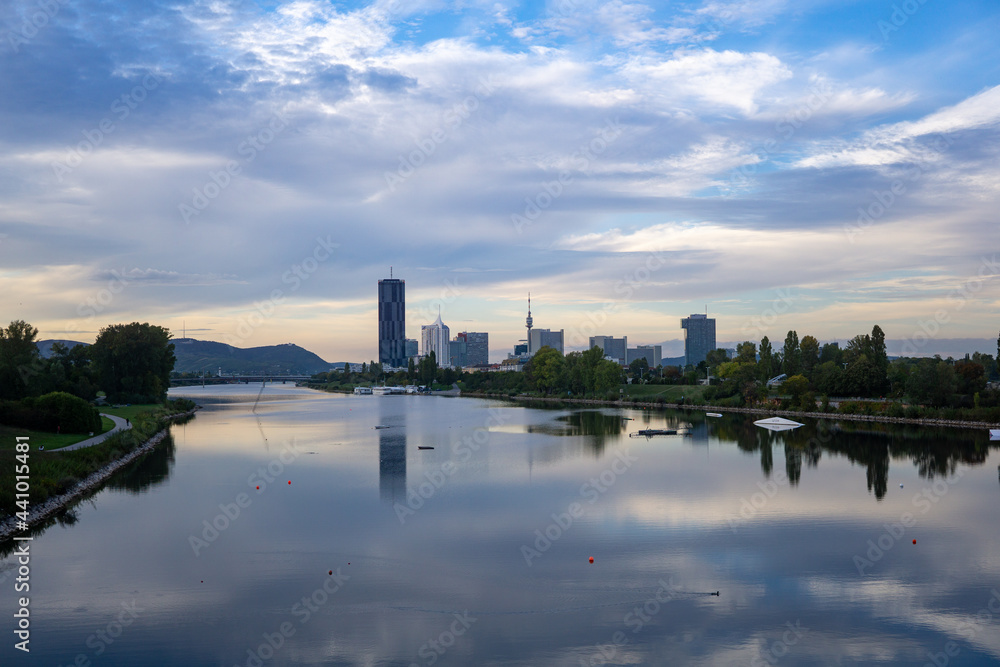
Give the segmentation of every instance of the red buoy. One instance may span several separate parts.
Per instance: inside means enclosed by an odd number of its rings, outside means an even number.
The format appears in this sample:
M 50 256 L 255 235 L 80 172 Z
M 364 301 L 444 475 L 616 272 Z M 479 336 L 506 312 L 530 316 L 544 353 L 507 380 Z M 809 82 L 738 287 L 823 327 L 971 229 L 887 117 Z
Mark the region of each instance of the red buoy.
M 290 479 L 288 482 L 289 486 L 291 483 Z
M 332 571 L 331 569 L 328 573 L 328 574 L 332 575 Z
M 590 557 L 589 560 L 590 563 L 594 563 L 594 557 Z
M 913 544 L 916 544 L 917 541 L 915 540 L 917 539 L 913 539 Z

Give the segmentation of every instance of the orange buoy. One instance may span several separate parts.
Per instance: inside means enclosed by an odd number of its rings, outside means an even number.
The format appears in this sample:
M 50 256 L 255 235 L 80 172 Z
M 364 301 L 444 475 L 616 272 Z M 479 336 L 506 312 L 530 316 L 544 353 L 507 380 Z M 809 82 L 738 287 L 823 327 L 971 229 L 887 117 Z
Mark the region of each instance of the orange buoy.
M 594 557 L 590 557 L 589 560 L 590 563 L 594 563 Z

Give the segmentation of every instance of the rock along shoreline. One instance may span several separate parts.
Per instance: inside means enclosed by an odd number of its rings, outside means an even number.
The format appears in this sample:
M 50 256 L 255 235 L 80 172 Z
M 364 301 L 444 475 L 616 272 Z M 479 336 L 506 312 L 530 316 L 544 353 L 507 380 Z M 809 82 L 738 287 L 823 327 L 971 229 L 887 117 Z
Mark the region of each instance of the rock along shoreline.
M 890 417 L 881 415 L 863 415 L 844 413 L 809 412 L 771 409 L 705 405 L 685 405 L 670 403 L 608 401 L 603 399 L 591 399 L 495 395 L 479 393 L 463 393 L 462 396 L 527 402 L 536 401 L 555 403 L 567 403 L 624 408 L 652 408 L 707 412 L 730 412 L 746 414 L 809 418 L 846 421 L 854 421 L 962 428 L 998 428 L 1000 424 L 990 422 L 919 418 Z
M 144 443 L 120 458 L 111 462 L 89 475 L 64 494 L 49 499 L 40 505 L 32 506 L 26 522 L 29 528 L 57 514 L 79 498 L 100 487 L 116 472 L 154 449 L 167 435 L 169 431 L 169 426 L 159 431 Z M 18 533 L 25 531 L 17 529 L 17 517 L 11 517 L 0 524 L 0 542 L 11 539 Z M 197 411 L 198 407 L 188 412 L 164 416 L 163 420 L 170 421 L 192 415 Z

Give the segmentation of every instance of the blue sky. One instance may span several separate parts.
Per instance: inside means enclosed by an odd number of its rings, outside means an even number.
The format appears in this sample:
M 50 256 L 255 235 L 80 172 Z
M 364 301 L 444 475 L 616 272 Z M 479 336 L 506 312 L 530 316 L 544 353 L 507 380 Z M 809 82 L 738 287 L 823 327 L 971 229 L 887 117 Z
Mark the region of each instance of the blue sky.
M 0 270 L 4 319 L 26 318 L 44 337 L 92 340 L 101 325 L 137 319 L 244 346 L 295 341 L 332 360 L 376 357 L 375 281 L 392 271 L 407 281 L 409 337 L 440 312 L 453 331 L 488 330 L 495 359 L 523 335 L 526 293 L 531 292 L 536 326 L 566 329 L 569 346 L 583 346 L 587 334 L 627 335 L 634 344 L 680 339 L 679 318 L 706 308 L 717 317 L 720 341 L 783 337 L 788 328 L 826 340 L 850 337 L 880 323 L 890 339 L 920 341 L 919 352 L 934 353 L 934 340 L 996 337 L 997 316 L 1000 65 L 996 43 L 1000 7 L 993 2 L 860 2 L 760 0 L 654 3 L 590 0 L 547 2 L 326 2 L 18 0 L 0 5 Z

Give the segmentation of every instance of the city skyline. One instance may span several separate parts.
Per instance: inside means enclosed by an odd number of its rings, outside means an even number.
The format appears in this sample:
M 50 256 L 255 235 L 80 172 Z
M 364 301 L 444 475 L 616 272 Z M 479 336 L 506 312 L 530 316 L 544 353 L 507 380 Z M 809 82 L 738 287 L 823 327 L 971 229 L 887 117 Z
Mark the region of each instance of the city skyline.
M 574 0 L 560 3 L 403 3 L 387 2 L 207 3 L 181 0 L 171 12 L 143 3 L 57 3 L 40 27 L 30 23 L 37 1 L 15 0 L 0 7 L 1 166 L 0 248 L 5 318 L 25 320 L 40 328 L 40 337 L 92 342 L 102 325 L 139 320 L 245 348 L 294 341 L 328 359 L 377 359 L 377 314 L 370 287 L 391 265 L 410 282 L 406 318 L 418 324 L 434 322 L 438 309 L 454 328 L 490 332 L 493 350 L 508 350 L 524 336 L 524 295 L 531 290 L 537 328 L 564 329 L 566 350 L 581 349 L 591 334 L 626 335 L 639 345 L 678 340 L 676 320 L 709 304 L 722 341 L 782 339 L 788 330 L 844 341 L 879 324 L 889 340 L 910 341 L 915 354 L 933 354 L 946 339 L 995 339 L 1000 267 L 995 255 L 1000 133 L 1000 62 L 993 56 L 998 6 L 982 0 L 954 5 L 811 1 L 634 3 Z M 86 18 L 104 16 L 110 6 L 128 31 Z

